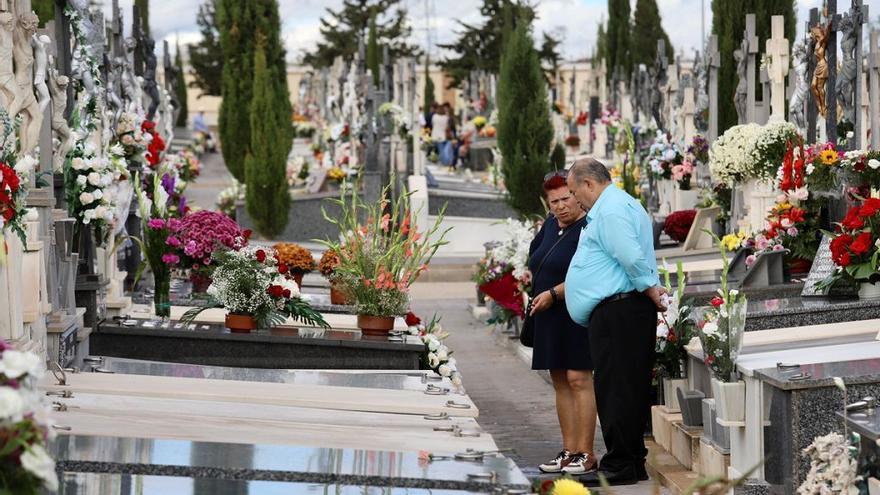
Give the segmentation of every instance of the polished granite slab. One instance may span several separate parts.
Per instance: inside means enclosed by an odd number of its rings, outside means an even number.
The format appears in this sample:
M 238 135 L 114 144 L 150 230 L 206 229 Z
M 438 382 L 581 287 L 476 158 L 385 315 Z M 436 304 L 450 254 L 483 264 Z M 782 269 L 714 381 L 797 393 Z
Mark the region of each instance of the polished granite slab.
M 85 363 L 84 372 L 95 368 L 122 374 L 197 378 L 275 383 L 298 384 L 423 391 L 428 383 L 453 389 L 448 379 L 441 379 L 432 371 L 418 371 L 396 370 L 370 373 L 364 372 L 353 373 L 328 370 L 262 369 L 211 366 L 162 362 L 110 357 L 90 356 Z
M 179 322 L 141 319 L 121 319 L 102 321 L 90 337 L 90 349 L 93 354 L 136 359 L 220 366 L 295 369 L 391 369 L 402 370 L 419 368 L 419 356 L 425 347 L 419 339 L 405 336 L 371 337 L 357 332 L 308 328 L 303 329 L 280 327 L 244 333 L 234 333 L 220 324 L 196 323 L 187 326 Z
M 758 369 L 755 373 L 762 381 L 782 390 L 802 389 L 834 386 L 833 378 L 838 377 L 844 380 L 847 385 L 863 383 L 875 383 L 880 382 L 880 358 L 844 361 L 813 363 L 790 367 L 775 367 Z M 874 345 L 873 347 L 880 351 L 880 345 Z
M 273 481 L 406 488 L 481 491 L 497 487 L 526 488 L 531 484 L 508 457 L 487 455 L 480 461 L 450 460 L 430 460 L 427 453 L 412 453 L 267 445 L 248 445 L 172 440 L 159 440 L 82 436 L 60 436 L 51 442 L 51 452 L 56 459 L 58 468 L 61 472 L 148 475 L 247 481 Z
M 87 473 L 62 473 L 58 495 L 246 495 L 290 495 L 294 494 L 333 495 L 465 495 L 488 494 L 489 492 L 361 486 L 326 483 L 306 483 L 263 481 L 248 481 L 169 476 Z
M 842 411 L 837 413 L 838 417 L 845 419 L 848 427 L 853 431 L 859 434 L 864 438 L 874 442 L 880 441 L 880 408 L 876 407 L 869 409 L 849 412 L 845 418 Z

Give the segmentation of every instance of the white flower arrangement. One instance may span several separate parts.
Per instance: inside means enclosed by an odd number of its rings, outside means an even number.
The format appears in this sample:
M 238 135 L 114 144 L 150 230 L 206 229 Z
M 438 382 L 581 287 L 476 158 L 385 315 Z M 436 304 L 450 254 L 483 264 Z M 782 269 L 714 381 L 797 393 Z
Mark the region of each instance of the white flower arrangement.
M 110 147 L 106 158 L 95 155 L 94 147 L 85 146 L 82 141 L 78 141 L 65 167 L 65 173 L 69 212 L 83 225 L 95 227 L 99 243 L 103 243 L 119 221 L 117 217 L 117 197 L 124 193 L 123 189 L 129 185 L 123 186 L 119 183 L 130 176 L 124 158 L 120 155 L 113 153 L 120 150 Z
M 462 383 L 461 376 L 457 368 L 456 360 L 452 357 L 453 351 L 443 343 L 448 336 L 439 323 L 439 318 L 435 315 L 427 325 L 421 324 L 410 326 L 408 330 L 411 335 L 420 337 L 425 347 L 421 359 L 424 366 L 445 378 L 449 378 L 454 386 L 461 387 Z
M 729 184 L 752 177 L 753 152 L 756 143 L 763 129 L 760 125 L 751 123 L 731 127 L 711 145 L 709 152 L 709 169 L 714 180 Z
M 491 250 L 489 254 L 490 258 L 507 264 L 513 267 L 513 276 L 518 280 L 522 280 L 527 279 L 529 250 L 534 234 L 534 230 L 531 224 L 528 222 L 508 218 L 503 222 L 506 227 L 506 238 L 500 242 L 502 243 Z
M 768 179 L 774 177 L 781 166 L 788 142 L 796 138 L 798 134 L 798 128 L 793 124 L 786 121 L 770 122 L 762 128 L 755 141 L 751 151 L 752 160 L 750 177 L 761 179 Z
M 862 478 L 858 474 L 858 464 L 856 456 L 856 449 L 849 444 L 841 434 L 837 433 L 830 434 L 818 437 L 803 451 L 804 455 L 810 458 L 810 469 L 804 481 L 798 489 L 798 494 L 803 495 L 826 494 L 840 494 L 855 495 L 860 492 L 856 485 Z

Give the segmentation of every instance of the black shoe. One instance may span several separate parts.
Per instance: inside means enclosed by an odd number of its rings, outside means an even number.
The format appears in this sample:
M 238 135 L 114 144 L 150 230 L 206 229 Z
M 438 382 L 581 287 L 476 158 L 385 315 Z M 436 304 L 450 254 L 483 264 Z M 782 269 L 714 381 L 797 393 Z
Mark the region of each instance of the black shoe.
M 606 483 L 611 486 L 638 484 L 639 478 L 633 471 L 633 469 L 625 469 L 618 471 L 607 471 L 601 470 L 585 475 L 578 480 L 587 487 L 602 487 L 602 477 Z

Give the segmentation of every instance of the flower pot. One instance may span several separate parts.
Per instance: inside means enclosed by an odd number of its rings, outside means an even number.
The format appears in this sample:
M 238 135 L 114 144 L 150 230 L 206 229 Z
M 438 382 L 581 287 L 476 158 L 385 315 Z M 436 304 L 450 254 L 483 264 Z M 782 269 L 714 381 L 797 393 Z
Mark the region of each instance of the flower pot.
M 678 389 L 687 390 L 687 378 L 678 379 L 662 378 L 663 390 L 664 404 L 668 411 L 672 413 L 680 412 L 681 409 L 679 404 L 677 391 Z
M 206 293 L 208 288 L 212 281 L 210 277 L 206 275 L 199 273 L 192 273 L 190 276 L 190 281 L 192 285 L 192 289 L 193 293 Z
M 302 272 L 293 272 L 291 273 L 292 277 L 299 287 L 302 288 L 302 284 L 304 273 Z
M 225 318 L 225 326 L 230 329 L 231 332 L 236 333 L 248 333 L 255 329 L 256 329 L 256 322 L 253 316 L 249 315 L 241 315 L 228 313 Z
M 387 336 L 388 334 L 394 327 L 395 318 L 392 316 L 357 315 L 357 322 L 358 326 L 361 330 L 363 335 L 374 336 Z
M 860 283 L 858 294 L 860 299 L 880 299 L 880 284 L 876 283 Z
M 741 381 L 731 382 L 722 382 L 714 378 L 711 381 L 712 390 L 716 405 L 718 419 L 722 424 L 739 423 L 744 422 L 745 418 L 745 382 Z
M 348 304 L 347 298 L 343 292 L 339 289 L 337 289 L 335 285 L 331 285 L 330 294 L 330 298 L 331 304 L 336 305 L 344 305 Z
M 676 187 L 675 192 L 675 196 L 674 211 L 677 211 L 694 209 L 699 200 L 699 190 L 692 189 L 686 190 L 682 190 Z

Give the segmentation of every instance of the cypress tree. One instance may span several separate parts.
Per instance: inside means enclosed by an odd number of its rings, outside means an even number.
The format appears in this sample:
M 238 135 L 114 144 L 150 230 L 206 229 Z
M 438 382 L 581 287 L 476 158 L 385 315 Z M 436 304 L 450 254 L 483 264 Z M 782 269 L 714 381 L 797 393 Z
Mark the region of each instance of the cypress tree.
M 279 126 L 279 122 L 288 121 L 289 128 L 289 117 L 277 105 L 277 84 L 272 81 L 272 70 L 268 66 L 262 33 L 259 33 L 259 40 L 254 54 L 252 91 L 253 96 L 249 109 L 250 131 L 250 149 L 244 160 L 246 183 L 246 207 L 257 231 L 267 238 L 273 238 L 282 232 L 287 224 L 290 199 L 286 179 L 286 164 L 287 154 L 291 143 L 283 126 Z
M 598 67 L 600 60 L 605 60 L 607 68 L 609 63 L 608 57 L 607 42 L 608 44 L 604 19 L 598 24 L 597 39 L 595 49 L 595 53 L 593 59 Z
M 185 74 L 182 59 L 180 46 L 178 42 L 176 46 L 175 65 L 177 69 L 178 76 L 180 79 L 176 87 L 177 98 L 180 104 L 180 107 L 178 117 L 176 124 L 177 127 L 186 127 L 188 122 L 188 113 L 187 86 L 185 80 Z
M 554 147 L 550 157 L 550 161 L 552 166 L 554 170 L 561 170 L 565 169 L 565 163 L 566 155 L 565 150 L 561 143 L 557 142 Z
M 522 215 L 542 214 L 544 210 L 538 190 L 544 175 L 551 170 L 549 157 L 553 133 L 550 120 L 545 81 L 537 53 L 526 22 L 518 22 L 516 28 L 505 39 L 505 45 L 498 82 L 498 107 L 499 111 L 498 144 L 503 157 L 502 170 L 508 192 L 508 200 L 513 208 Z
M 38 15 L 41 25 L 45 27 L 45 23 L 54 19 L 55 4 L 54 0 L 32 0 L 31 5 L 31 10 Z
M 761 52 L 763 52 L 766 40 L 770 37 L 771 15 L 783 15 L 785 19 L 785 37 L 794 41 L 796 34 L 796 0 L 712 0 L 712 33 L 718 36 L 718 46 L 721 59 L 718 82 L 718 112 L 719 134 L 738 123 L 734 102 L 735 91 L 738 81 L 733 51 L 739 47 L 743 39 L 745 27 L 745 14 L 756 13 L 756 32 Z M 760 97 L 761 87 L 758 83 L 756 94 Z
M 221 95 L 223 67 L 223 53 L 220 41 L 216 11 L 216 4 L 218 0 L 206 0 L 199 8 L 196 19 L 202 39 L 197 43 L 189 45 L 189 63 L 193 79 L 188 85 L 201 89 L 201 96 L 208 95 L 217 96 Z
M 632 61 L 633 67 L 643 64 L 650 66 L 654 63 L 657 51 L 657 40 L 664 39 L 666 48 L 666 55 L 670 60 L 674 59 L 674 50 L 667 34 L 663 28 L 656 0 L 637 0 L 634 16 L 633 32 L 638 34 L 632 38 Z
M 631 26 L 630 13 L 631 13 L 629 0 L 608 0 L 608 7 L 609 17 L 607 29 L 607 75 L 609 79 L 618 67 L 622 67 L 624 75 L 628 78 L 631 70 L 631 42 L 630 38 Z
M 425 61 L 425 71 L 424 69 L 425 81 L 423 103 L 423 111 L 427 120 L 431 106 L 435 101 L 435 88 L 434 83 L 430 75 L 430 60 L 428 56 L 426 56 Z
M 254 35 L 251 6 L 253 2 L 241 2 L 237 0 L 218 0 L 216 13 L 224 61 L 222 76 L 222 99 L 219 114 L 218 124 L 223 156 L 227 169 L 240 182 L 245 182 L 245 172 L 244 159 L 250 143 L 250 124 L 247 110 L 251 100 L 252 77 L 242 77 L 253 73 L 252 66 L 254 59 L 252 46 Z
M 141 23 L 141 28 L 143 33 L 150 33 L 149 8 L 149 0 L 135 0 L 134 5 L 138 7 Z
M 380 79 L 379 75 L 380 65 L 380 56 L 377 36 L 376 21 L 376 15 L 374 11 L 370 18 L 368 34 L 368 39 L 366 49 L 366 66 L 371 72 L 375 88 L 379 86 Z

